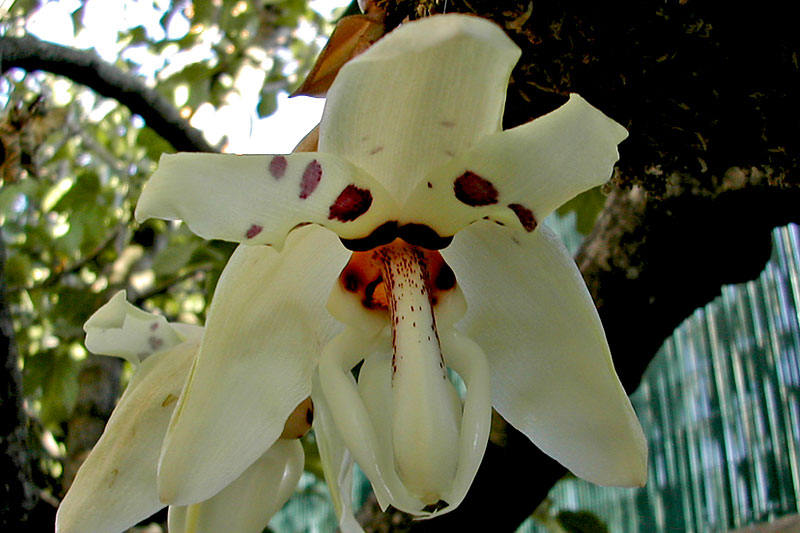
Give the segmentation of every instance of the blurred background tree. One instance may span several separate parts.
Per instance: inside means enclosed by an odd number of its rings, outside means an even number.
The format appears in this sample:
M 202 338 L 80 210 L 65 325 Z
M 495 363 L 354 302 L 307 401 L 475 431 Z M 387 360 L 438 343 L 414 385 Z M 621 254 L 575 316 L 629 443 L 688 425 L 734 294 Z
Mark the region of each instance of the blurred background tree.
M 6 472 L 22 471 L 18 484 L 8 483 L 0 497 L 1 523 L 15 526 L 27 517 L 52 530 L 53 511 L 81 462 L 99 436 L 130 370 L 112 358 L 91 356 L 83 347 L 82 323 L 118 289 L 127 289 L 130 301 L 146 308 L 160 308 L 173 320 L 202 324 L 208 296 L 233 247 L 230 243 L 203 241 L 181 226 L 160 222 L 137 225 L 131 216 L 142 185 L 163 151 L 216 151 L 230 147 L 225 131 L 248 130 L 277 109 L 278 96 L 292 90 L 308 71 L 331 28 L 331 7 L 311 7 L 306 0 L 265 1 L 128 1 L 44 2 L 20 0 L 0 3 L 0 58 L 4 75 L 0 81 L 0 219 L 5 260 L 3 267 L 3 334 L 6 342 L 1 447 Z M 191 125 L 198 122 L 207 129 L 205 134 Z
M 175 151 L 286 152 L 313 124 L 321 109 L 312 105 L 309 124 L 263 125 L 307 73 L 341 9 L 333 13 L 329 4 L 312 0 L 60 0 L 7 0 L 0 2 L 0 180 L 0 252 L 0 311 L 5 363 L 0 391 L 0 451 L 7 478 L 0 490 L 0 525 L 51 531 L 55 508 L 82 460 L 99 436 L 130 370 L 115 359 L 91 356 L 83 346 L 82 323 L 117 290 L 125 288 L 133 304 L 163 310 L 171 320 L 202 324 L 209 295 L 233 245 L 199 239 L 179 224 L 152 221 L 139 225 L 132 221 L 132 207 L 161 153 Z M 373 3 L 386 12 L 387 31 L 404 20 L 446 10 L 479 14 L 498 22 L 524 51 L 509 88 L 505 127 L 523 123 L 558 106 L 570 91 L 578 92 L 631 131 L 612 185 L 583 195 L 561 211 L 577 213 L 578 229 L 589 235 L 576 257 L 598 305 L 621 378 L 631 392 L 661 343 L 693 310 L 715 298 L 722 285 L 755 278 L 768 260 L 772 228 L 800 220 L 798 57 L 787 6 L 773 2 L 743 10 L 684 0 L 619 2 L 613 10 L 592 2 L 505 0 L 379 0 Z M 376 513 L 367 505 L 360 519 L 376 529 L 471 529 L 512 530 L 541 502 L 564 470 L 498 420 L 483 467 L 465 505 L 441 520 L 410 523 L 404 518 Z M 525 481 L 525 490 L 507 480 L 510 473 Z

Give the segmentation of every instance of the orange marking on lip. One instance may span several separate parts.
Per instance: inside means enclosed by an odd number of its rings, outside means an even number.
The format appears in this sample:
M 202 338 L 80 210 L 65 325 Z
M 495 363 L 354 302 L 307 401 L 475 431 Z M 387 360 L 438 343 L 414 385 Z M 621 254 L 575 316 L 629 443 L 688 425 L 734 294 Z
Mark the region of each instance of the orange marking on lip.
M 382 273 L 382 251 L 387 248 L 399 246 L 409 246 L 399 239 L 391 243 L 363 252 L 353 252 L 350 259 L 339 276 L 339 282 L 344 290 L 357 296 L 365 308 L 372 310 L 381 310 L 388 311 L 389 303 Z M 428 286 L 431 302 L 435 305 L 438 300 L 439 293 L 454 289 L 456 282 L 452 269 L 446 263 L 438 251 L 419 248 L 416 249 L 423 254 L 429 277 L 426 281 Z

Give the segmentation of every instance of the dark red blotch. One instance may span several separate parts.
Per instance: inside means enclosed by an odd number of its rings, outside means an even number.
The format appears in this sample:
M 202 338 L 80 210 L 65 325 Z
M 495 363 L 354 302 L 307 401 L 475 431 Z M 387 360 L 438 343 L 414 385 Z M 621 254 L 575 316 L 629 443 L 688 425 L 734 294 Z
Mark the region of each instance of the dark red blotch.
M 496 204 L 498 200 L 498 192 L 491 182 L 470 171 L 466 171 L 454 181 L 454 190 L 456 198 L 464 204 L 475 207 Z
M 508 206 L 516 215 L 525 230 L 531 232 L 537 227 L 538 223 L 530 209 L 520 204 L 513 203 L 508 205 Z
M 263 229 L 263 226 L 255 224 L 252 224 L 248 229 L 245 234 L 248 239 L 251 239 L 260 234 Z
M 350 184 L 341 192 L 329 209 L 328 219 L 336 219 L 342 222 L 349 222 L 355 220 L 366 212 L 371 206 L 373 199 L 370 191 L 366 189 L 362 189 Z

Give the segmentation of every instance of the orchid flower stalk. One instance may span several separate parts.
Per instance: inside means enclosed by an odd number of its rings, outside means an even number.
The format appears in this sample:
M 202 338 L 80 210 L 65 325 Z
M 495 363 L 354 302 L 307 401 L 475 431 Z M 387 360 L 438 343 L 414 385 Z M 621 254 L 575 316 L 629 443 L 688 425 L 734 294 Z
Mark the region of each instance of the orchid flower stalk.
M 158 469 L 159 500 L 179 507 L 206 500 L 236 479 L 276 442 L 291 411 L 311 394 L 319 414 L 316 428 L 325 469 L 344 531 L 355 530 L 348 491 L 353 461 L 366 473 L 380 502 L 424 518 L 451 511 L 462 501 L 484 456 L 493 408 L 539 447 L 581 477 L 598 484 L 636 486 L 645 483 L 647 450 L 639 423 L 614 370 L 603 328 L 579 271 L 556 236 L 541 223 L 559 205 L 608 179 L 627 131 L 575 94 L 555 112 L 504 132 L 501 123 L 509 75 L 521 52 L 497 26 L 480 18 L 452 14 L 403 24 L 343 67 L 330 88 L 320 127 L 318 152 L 281 155 L 166 154 L 142 192 L 135 216 L 139 222 L 152 217 L 183 221 L 200 237 L 241 242 L 218 283 L 194 365 L 167 429 Z M 455 371 L 467 387 L 461 396 L 448 375 Z M 363 360 L 357 380 L 351 371 Z
M 159 457 L 170 420 L 196 356 L 203 332 L 201 327 L 168 322 L 161 316 L 148 313 L 129 304 L 124 291 L 120 291 L 85 323 L 87 348 L 98 354 L 123 357 L 136 366 L 135 373 L 114 411 L 100 439 L 84 462 L 57 512 L 56 533 L 112 533 L 125 531 L 164 507 L 158 496 L 157 471 Z M 244 533 L 260 533 L 273 515 L 291 496 L 303 470 L 304 452 L 296 437 L 308 430 L 307 413 L 311 402 L 303 402 L 297 415 L 289 416 L 282 438 L 277 440 L 236 479 L 207 500 L 184 506 L 170 506 L 168 515 L 169 533 L 213 533 L 228 530 Z

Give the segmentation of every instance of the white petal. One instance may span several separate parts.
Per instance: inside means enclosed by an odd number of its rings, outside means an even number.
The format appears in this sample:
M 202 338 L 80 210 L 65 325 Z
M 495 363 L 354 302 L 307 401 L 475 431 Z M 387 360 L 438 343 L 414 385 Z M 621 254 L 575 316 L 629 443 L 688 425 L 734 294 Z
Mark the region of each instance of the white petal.
M 304 456 L 302 445 L 298 439 L 285 440 L 280 438 L 269 450 L 234 481 L 217 494 L 208 500 L 188 506 L 171 506 L 169 512 L 169 533 L 216 533 L 226 531 L 238 533 L 260 533 L 267 525 L 272 516 L 280 509 L 293 493 L 303 472 Z
M 520 54 L 519 50 L 498 26 L 484 19 L 462 15 L 444 15 L 431 17 L 402 25 L 342 67 L 328 93 L 320 130 L 319 151 L 342 156 L 367 171 L 387 189 L 399 203 L 403 202 L 414 186 L 433 169 L 448 159 L 472 146 L 480 137 L 499 131 L 509 75 Z
M 403 209 L 404 222 L 426 224 L 442 236 L 450 236 L 471 222 L 485 217 L 531 231 L 555 209 L 581 192 L 608 181 L 618 157 L 617 145 L 628 136 L 625 129 L 590 105 L 580 96 L 573 94 L 567 103 L 552 112 L 526 124 L 481 139 L 473 149 L 459 155 L 431 173 L 416 189 Z
M 386 452 L 389 457 L 394 457 L 394 450 L 392 424 L 393 403 L 392 390 L 392 358 L 391 341 L 387 332 L 383 332 L 382 337 L 376 344 L 375 348 L 364 360 L 359 372 L 357 387 L 359 395 L 362 399 L 375 431 L 379 446 Z M 385 502 L 386 506 L 391 502 Z
M 319 373 L 315 371 L 312 396 L 315 408 L 314 423 L 314 432 L 325 477 L 342 533 L 363 533 L 363 530 L 355 519 L 352 507 L 353 458 L 345 446 L 337 430 L 330 408 L 321 388 Z
M 219 239 L 248 244 L 270 244 L 280 248 L 287 234 L 299 224 L 316 223 L 328 227 L 344 238 L 353 239 L 364 237 L 396 213 L 396 207 L 387 192 L 363 171 L 340 157 L 319 153 L 298 153 L 286 155 L 181 154 L 163 154 L 158 169 L 145 186 L 136 209 L 136 219 L 159 218 L 185 221 L 194 233 L 206 239 Z
M 422 515 L 430 514 L 419 511 L 426 505 L 410 494 L 397 475 L 390 449 L 380 444 L 386 440 L 377 436 L 377 428 L 373 424 L 368 410 L 357 388 L 351 370 L 364 356 L 373 353 L 373 342 L 360 331 L 349 327 L 326 346 L 319 364 L 320 383 L 338 432 L 344 443 L 369 479 L 383 509 L 389 504 L 405 512 Z
M 442 329 L 439 333 L 447 365 L 458 373 L 463 380 L 467 388 L 462 417 L 458 448 L 458 469 L 450 489 L 443 499 L 450 505 L 437 514 L 444 514 L 455 509 L 460 505 L 467 493 L 482 461 L 488 441 L 491 424 L 491 391 L 489 366 L 486 356 L 477 344 L 452 328 Z
M 457 327 L 480 344 L 488 356 L 492 375 L 493 405 L 505 419 L 529 437 L 534 443 L 577 475 L 598 484 L 632 486 L 643 485 L 646 475 L 646 443 L 636 416 L 614 370 L 604 333 L 594 305 L 576 266 L 554 234 L 544 227 L 532 233 L 515 232 L 483 220 L 458 233 L 451 246 L 441 252 L 454 271 L 467 299 L 468 313 Z
M 125 530 L 163 507 L 157 493 L 157 465 L 162 443 L 173 411 L 197 350 L 199 339 L 193 342 L 185 342 L 154 355 L 143 362 L 113 413 L 102 436 L 80 469 L 57 514 L 56 529 L 58 533 L 105 533 Z
M 287 417 L 311 392 L 311 376 L 323 346 L 339 327 L 325 309 L 325 300 L 348 255 L 333 233 L 312 225 L 292 232 L 282 253 L 265 246 L 240 246 L 235 252 L 220 279 L 209 310 L 205 333 L 196 364 L 171 423 L 162 454 L 159 472 L 160 496 L 165 503 L 184 505 L 207 499 L 235 479 L 273 444 L 281 433 Z
M 167 349 L 181 342 L 184 338 L 170 326 L 164 317 L 146 312 L 129 303 L 126 299 L 126 293 L 123 289 L 117 293 L 91 316 L 84 325 L 84 330 L 87 334 L 85 343 L 88 350 L 96 354 L 119 356 L 136 365 L 153 353 Z

